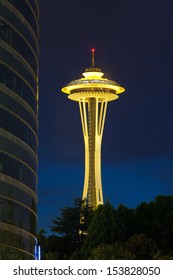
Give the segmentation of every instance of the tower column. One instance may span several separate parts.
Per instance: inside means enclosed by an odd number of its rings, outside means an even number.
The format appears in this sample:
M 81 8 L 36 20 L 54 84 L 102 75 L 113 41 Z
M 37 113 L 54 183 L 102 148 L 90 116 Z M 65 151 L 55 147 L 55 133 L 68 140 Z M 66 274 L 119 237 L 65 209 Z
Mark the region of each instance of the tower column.
M 96 99 L 94 98 L 90 98 L 88 101 L 88 137 L 87 142 L 88 140 L 88 145 L 89 171 L 88 186 L 86 186 L 88 190 L 87 191 L 87 198 L 89 206 L 91 206 L 95 207 L 96 203 L 96 191 L 97 185 L 96 187 L 95 168 L 96 168 L 95 163 L 96 142 L 96 114 L 97 116 L 96 107 Z
M 85 148 L 85 173 L 83 194 L 82 198 L 87 200 L 89 206 L 96 207 L 100 204 L 103 204 L 102 182 L 101 177 L 101 145 L 103 132 L 106 113 L 107 105 L 107 101 L 103 100 L 99 100 L 99 98 L 91 97 L 93 98 L 82 98 L 79 103 L 84 140 Z

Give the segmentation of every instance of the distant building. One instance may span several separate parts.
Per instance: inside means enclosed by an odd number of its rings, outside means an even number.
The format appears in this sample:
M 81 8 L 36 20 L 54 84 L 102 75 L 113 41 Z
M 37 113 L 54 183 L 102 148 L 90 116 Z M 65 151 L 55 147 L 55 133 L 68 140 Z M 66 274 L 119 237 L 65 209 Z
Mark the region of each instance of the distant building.
M 37 154 L 38 140 L 37 134 L 38 124 L 38 117 L 37 113 L 38 107 L 38 36 L 39 28 L 38 23 L 39 9 L 37 0 L 0 0 L 0 259 L 34 259 L 35 240 L 37 221 L 37 164 L 38 158 Z
M 84 185 L 82 199 L 86 201 L 89 206 L 95 209 L 98 205 L 103 204 L 102 182 L 101 177 L 101 146 L 105 119 L 107 107 L 107 103 L 117 99 L 119 94 L 126 90 L 114 81 L 104 78 L 103 75 L 104 75 L 100 69 L 95 67 L 94 54 L 94 49 L 92 49 L 92 66 L 86 69 L 84 73 L 82 78 L 73 81 L 69 83 L 66 87 L 62 88 L 63 92 L 68 94 L 68 98 L 78 102 L 80 111 L 84 139 L 85 149 L 85 172 Z

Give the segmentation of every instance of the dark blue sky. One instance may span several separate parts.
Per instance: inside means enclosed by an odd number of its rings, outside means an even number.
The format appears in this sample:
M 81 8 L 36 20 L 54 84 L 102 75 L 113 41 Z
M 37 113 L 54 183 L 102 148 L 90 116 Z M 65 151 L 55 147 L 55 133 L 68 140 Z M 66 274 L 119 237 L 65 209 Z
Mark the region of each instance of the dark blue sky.
M 78 104 L 68 99 L 66 95 L 61 92 L 61 88 L 72 80 L 80 78 L 85 69 L 91 65 L 91 47 L 96 47 L 96 66 L 101 68 L 107 78 L 112 79 L 127 89 L 121 94 L 119 99 L 108 104 L 102 147 L 102 176 L 104 200 L 110 199 L 111 203 L 116 207 L 121 203 L 129 207 L 135 207 L 144 201 L 149 201 L 154 199 L 156 195 L 173 194 L 173 130 L 172 126 L 173 114 L 173 91 L 172 87 L 173 63 L 173 19 L 172 15 L 173 5 L 172 0 L 110 0 L 104 1 L 94 0 L 90 3 L 79 0 L 52 1 L 40 1 L 40 92 L 39 115 L 39 176 L 38 193 L 39 197 L 38 212 L 39 217 L 38 228 L 44 228 L 48 233 L 51 222 L 59 213 L 59 208 L 72 205 L 72 198 L 82 196 L 84 172 L 84 152 L 83 139 Z

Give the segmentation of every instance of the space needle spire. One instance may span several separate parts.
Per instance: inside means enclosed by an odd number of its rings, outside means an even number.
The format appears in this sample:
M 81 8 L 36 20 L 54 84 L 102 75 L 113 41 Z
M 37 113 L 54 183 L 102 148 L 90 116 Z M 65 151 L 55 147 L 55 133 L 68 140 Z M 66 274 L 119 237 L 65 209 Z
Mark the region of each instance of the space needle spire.
M 92 67 L 95 67 L 95 49 L 93 47 L 91 51 L 92 51 Z
M 87 201 L 87 204 L 94 209 L 98 207 L 98 205 L 103 204 L 102 180 L 101 179 L 101 146 L 105 120 L 107 107 L 107 103 L 117 99 L 119 94 L 126 90 L 118 84 L 116 82 L 103 77 L 104 73 L 100 69 L 95 67 L 95 50 L 96 49 L 92 48 L 92 62 L 91 67 L 86 69 L 84 73 L 82 78 L 75 80 L 71 82 L 66 86 L 62 88 L 62 92 L 68 94 L 68 98 L 79 103 L 79 105 L 81 120 L 83 133 L 85 150 L 85 171 L 83 192 L 82 199 Z

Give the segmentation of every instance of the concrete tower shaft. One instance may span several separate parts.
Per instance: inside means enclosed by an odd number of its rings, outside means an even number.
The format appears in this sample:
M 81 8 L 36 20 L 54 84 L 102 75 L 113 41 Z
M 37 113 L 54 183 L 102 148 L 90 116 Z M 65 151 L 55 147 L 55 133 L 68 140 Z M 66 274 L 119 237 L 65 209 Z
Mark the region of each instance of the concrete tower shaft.
M 125 90 L 123 87 L 119 86 L 116 82 L 109 80 L 105 78 L 102 78 L 103 74 L 100 69 L 95 67 L 94 57 L 92 51 L 92 67 L 87 69 L 83 74 L 84 78 L 70 82 L 66 87 L 62 88 L 62 92 L 69 94 L 68 98 L 72 100 L 77 101 L 79 105 L 82 127 L 84 140 L 85 150 L 85 170 L 84 185 L 82 199 L 86 199 L 89 206 L 95 208 L 99 205 L 103 203 L 102 183 L 101 176 L 101 146 L 103 133 L 106 114 L 107 106 L 107 102 L 117 99 L 119 94 Z

